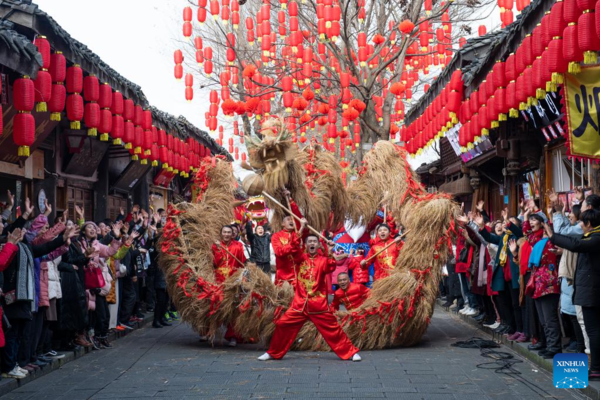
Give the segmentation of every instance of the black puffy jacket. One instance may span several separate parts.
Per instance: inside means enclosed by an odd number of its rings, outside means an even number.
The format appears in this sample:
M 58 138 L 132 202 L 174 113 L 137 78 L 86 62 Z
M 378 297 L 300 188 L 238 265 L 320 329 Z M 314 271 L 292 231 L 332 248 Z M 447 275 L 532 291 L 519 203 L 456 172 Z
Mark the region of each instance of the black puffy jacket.
M 250 261 L 259 264 L 270 264 L 270 250 L 271 234 L 266 233 L 262 236 L 254 235 L 252 227 L 252 223 L 248 222 L 246 225 L 246 234 L 249 242 L 251 246 L 251 252 Z
M 573 304 L 588 307 L 600 307 L 600 296 L 597 294 L 600 289 L 600 232 L 596 232 L 586 237 L 576 238 L 555 233 L 550 240 L 554 245 L 570 251 L 579 253 L 575 272 L 574 285 Z

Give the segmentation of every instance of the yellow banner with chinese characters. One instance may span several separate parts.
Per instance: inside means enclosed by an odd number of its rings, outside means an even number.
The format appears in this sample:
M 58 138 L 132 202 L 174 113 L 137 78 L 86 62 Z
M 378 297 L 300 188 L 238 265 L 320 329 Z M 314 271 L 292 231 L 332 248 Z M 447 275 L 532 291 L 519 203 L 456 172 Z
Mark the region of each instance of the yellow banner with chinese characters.
M 600 159 L 600 66 L 583 68 L 578 75 L 565 74 L 566 80 L 564 87 L 564 100 L 566 108 L 567 127 L 568 133 L 567 139 L 570 156 L 594 159 Z

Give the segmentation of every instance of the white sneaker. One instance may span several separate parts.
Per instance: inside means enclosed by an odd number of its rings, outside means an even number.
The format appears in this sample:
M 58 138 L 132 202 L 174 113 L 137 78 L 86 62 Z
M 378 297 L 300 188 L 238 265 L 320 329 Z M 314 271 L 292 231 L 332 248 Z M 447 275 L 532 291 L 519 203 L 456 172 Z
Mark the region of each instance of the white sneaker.
M 360 362 L 362 360 L 361 356 L 357 353 L 355 354 L 354 355 L 352 359 L 353 362 Z
M 489 325 L 483 325 L 493 330 L 499 327 L 500 325 L 500 323 L 498 322 L 493 323 L 495 324 Z
M 231 339 L 228 344 L 229 347 L 235 347 L 237 346 L 237 342 L 235 338 L 233 339 Z
M 464 315 L 469 316 L 473 316 L 478 314 L 478 311 L 472 308 L 470 308 L 466 313 L 465 311 Z
M 20 372 L 27 376 L 29 373 L 29 371 L 17 365 L 18 368 Z
M 22 379 L 26 377 L 26 375 L 21 372 L 17 364 L 9 373 L 3 374 L 5 377 L 18 379 Z
M 465 314 L 469 309 L 469 308 L 465 306 L 466 307 L 464 307 L 458 311 L 461 314 Z
M 264 354 L 258 357 L 257 359 L 260 361 L 264 361 L 272 359 L 272 358 L 268 353 L 264 353 Z

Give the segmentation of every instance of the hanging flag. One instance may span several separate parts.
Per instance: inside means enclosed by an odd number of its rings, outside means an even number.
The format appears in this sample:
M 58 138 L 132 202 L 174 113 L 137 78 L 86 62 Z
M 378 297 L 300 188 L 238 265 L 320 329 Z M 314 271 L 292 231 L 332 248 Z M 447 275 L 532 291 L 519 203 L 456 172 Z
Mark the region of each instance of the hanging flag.
M 577 75 L 566 74 L 565 93 L 564 99 L 566 107 L 567 128 L 568 136 L 567 145 L 569 155 L 578 158 L 600 160 L 600 66 L 594 66 L 595 67 L 582 68 L 582 72 Z

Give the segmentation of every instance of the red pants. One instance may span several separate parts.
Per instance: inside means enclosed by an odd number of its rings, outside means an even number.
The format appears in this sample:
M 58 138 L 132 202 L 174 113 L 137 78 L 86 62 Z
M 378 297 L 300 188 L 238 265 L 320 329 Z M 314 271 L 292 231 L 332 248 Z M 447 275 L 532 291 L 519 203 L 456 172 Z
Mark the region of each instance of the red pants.
M 330 347 L 341 359 L 346 360 L 352 358 L 354 354 L 358 353 L 359 349 L 353 345 L 339 324 L 335 316 L 329 311 L 318 314 L 308 314 L 304 312 L 295 311 L 290 308 L 279 320 L 275 322 L 276 328 L 270 343 L 270 347 L 267 353 L 275 359 L 280 359 L 286 354 L 294 341 L 305 322 L 309 320 L 314 324 L 319 332 Z

